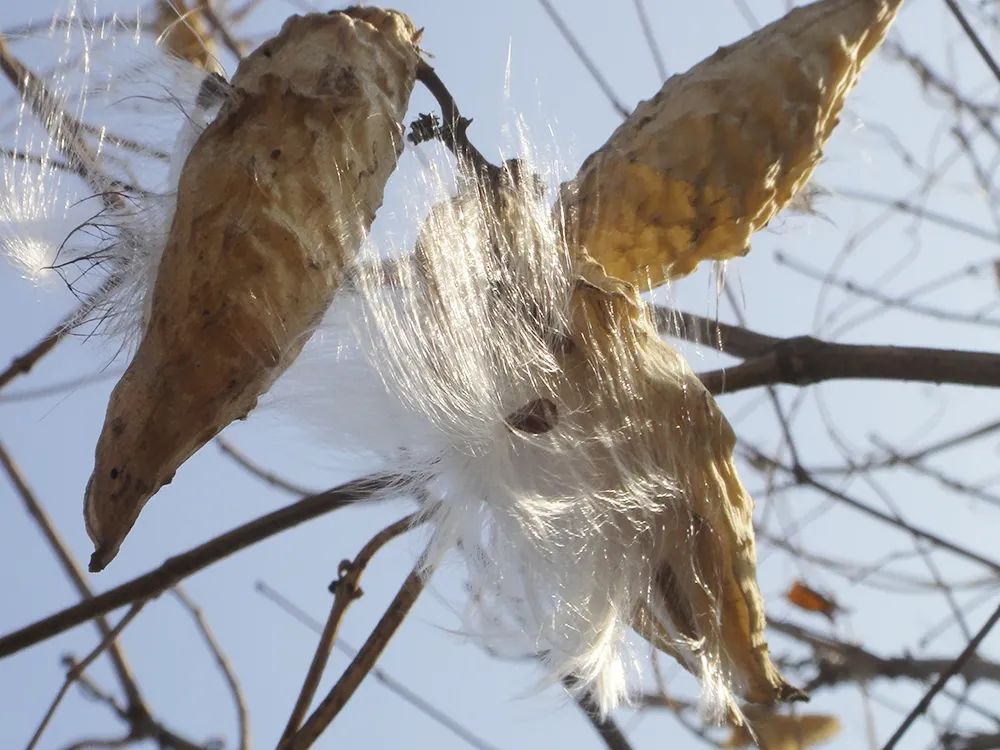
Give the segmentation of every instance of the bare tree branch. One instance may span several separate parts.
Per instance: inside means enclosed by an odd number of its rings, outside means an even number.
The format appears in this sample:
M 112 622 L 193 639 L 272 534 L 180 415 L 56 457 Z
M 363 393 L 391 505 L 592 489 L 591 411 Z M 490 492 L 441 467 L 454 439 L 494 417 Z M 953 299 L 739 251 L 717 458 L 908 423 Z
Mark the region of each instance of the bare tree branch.
M 0 442 L 0 462 L 29 513 L 45 537 L 60 564 L 82 599 L 86 601 L 93 598 L 93 593 L 88 584 L 81 569 L 74 559 L 46 513 L 37 500 L 17 466 Z M 92 619 L 100 634 L 102 642 L 108 642 L 108 652 L 120 685 L 132 710 L 140 710 L 144 703 L 134 677 L 122 651 L 116 642 L 111 638 L 112 629 L 104 616 L 97 616 Z
M 609 750 L 632 750 L 632 746 L 619 726 L 610 716 L 601 719 L 599 709 L 589 695 L 575 693 L 572 678 L 563 678 L 563 684 L 573 697 L 579 707 Z
M 223 453 L 251 474 L 261 480 L 290 494 L 301 497 L 316 494 L 316 490 L 305 487 L 280 476 L 262 467 L 237 448 L 228 440 L 220 436 L 215 438 L 215 443 Z
M 973 656 L 981 643 L 1000 619 L 1000 604 L 959 655 L 953 661 L 949 667 L 940 673 L 937 679 L 917 704 L 905 718 L 895 732 L 883 746 L 882 750 L 892 750 L 917 718 L 926 711 L 935 697 L 952 677 L 961 672 L 962 668 Z
M 911 347 L 831 343 L 808 336 L 783 339 L 770 353 L 755 357 L 737 366 L 699 374 L 699 377 L 712 394 L 731 393 L 751 388 L 780 383 L 803 386 L 836 379 L 869 379 L 1000 387 L 1000 354 L 982 352 Z
M 58 634 L 97 616 L 105 614 L 131 602 L 154 597 L 195 572 L 247 547 L 313 518 L 354 503 L 369 499 L 400 484 L 402 480 L 398 475 L 376 474 L 350 482 L 328 491 L 311 496 L 240 526 L 185 553 L 169 558 L 158 568 L 79 604 L 72 606 L 0 638 L 0 659 Z
M 768 618 L 768 626 L 772 629 L 809 645 L 815 652 L 815 658 L 809 661 L 818 670 L 803 689 L 808 691 L 855 681 L 864 681 L 878 678 L 926 681 L 941 674 L 953 665 L 954 658 L 932 657 L 916 657 L 910 654 L 892 657 L 879 656 L 860 646 L 817 633 L 801 625 L 772 618 Z M 973 655 L 962 665 L 959 672 L 967 682 L 981 681 L 1000 682 L 1000 664 Z
M 202 611 L 178 584 L 173 587 L 172 592 L 192 617 L 198 630 L 210 651 L 229 688 L 236 709 L 238 729 L 238 746 L 240 750 L 247 750 L 250 746 L 250 726 L 246 703 L 241 686 L 229 661 L 207 623 Z
M 946 4 L 959 23 L 965 33 L 996 79 L 1000 84 L 1000 67 L 976 32 L 955 0 L 944 0 Z
M 995 573 L 1000 573 L 1000 563 L 948 540 L 932 532 L 916 527 L 875 508 L 817 480 L 803 467 L 790 467 L 770 457 L 766 456 L 754 448 L 747 448 L 751 460 L 759 461 L 790 474 L 799 484 L 811 487 L 842 503 L 884 523 L 905 531 L 916 538 L 924 540 L 967 560 L 983 566 Z
M 69 688 L 73 683 L 84 671 L 118 636 L 121 632 L 138 614 L 147 600 L 142 600 L 135 603 L 107 635 L 84 659 L 70 668 L 62 685 L 28 744 L 26 750 L 33 750 Z
M 373 667 L 376 661 L 424 588 L 425 580 L 420 571 L 420 563 L 412 570 L 391 603 L 354 659 L 328 694 L 293 738 L 289 746 L 290 750 L 304 750 L 311 747 L 344 706 Z
M 372 676 L 389 690 L 429 718 L 448 730 L 472 747 L 478 750 L 497 750 L 494 746 L 484 740 L 445 712 L 430 703 L 419 694 L 376 665 L 371 670 Z M 294 618 L 317 634 L 322 634 L 324 627 L 321 623 L 290 601 L 280 593 L 262 581 L 257 581 L 256 588 L 258 592 Z M 357 656 L 359 651 L 340 639 L 336 639 L 333 645 L 353 660 Z
M 331 586 L 334 596 L 333 604 L 299 694 L 278 745 L 280 749 L 288 746 L 305 717 L 324 671 L 342 619 L 351 603 L 363 594 L 359 585 L 361 576 L 372 558 L 388 542 L 410 529 L 417 515 L 411 514 L 397 521 L 379 532 L 365 544 L 353 561 L 345 560 L 341 562 L 338 578 Z

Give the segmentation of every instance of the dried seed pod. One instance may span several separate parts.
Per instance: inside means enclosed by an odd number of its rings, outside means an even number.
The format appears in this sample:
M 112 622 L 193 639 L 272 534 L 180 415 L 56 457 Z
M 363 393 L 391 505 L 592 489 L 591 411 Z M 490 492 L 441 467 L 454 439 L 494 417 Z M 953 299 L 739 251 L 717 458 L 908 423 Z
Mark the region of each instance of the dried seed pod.
M 418 239 L 414 264 L 394 277 L 394 289 L 386 291 L 379 266 L 357 279 L 356 290 L 364 296 L 368 328 L 358 337 L 381 377 L 359 379 L 389 385 L 388 416 L 379 419 L 366 405 L 367 423 L 383 422 L 395 438 L 405 433 L 403 425 L 426 420 L 426 434 L 412 426 L 405 457 L 428 499 L 425 510 L 436 529 L 435 553 L 458 547 L 467 556 L 472 595 L 469 630 L 486 634 L 491 646 L 508 650 L 514 642 L 541 656 L 554 678 L 567 680 L 607 713 L 627 694 L 630 657 L 627 634 L 633 628 L 704 681 L 704 707 L 718 719 L 740 716 L 732 691 L 763 704 L 802 695 L 783 680 L 767 654 L 762 600 L 756 581 L 751 502 L 733 465 L 734 436 L 722 413 L 680 354 L 662 342 L 633 286 L 607 275 L 596 261 L 573 264 L 547 206 L 526 182 L 513 182 L 471 190 L 434 206 Z M 341 398 L 368 405 L 371 399 L 344 396 L 355 385 L 337 383 Z
M 587 158 L 574 181 L 564 186 L 561 200 L 571 242 L 604 265 L 607 273 L 646 289 L 691 272 L 700 261 L 729 259 L 747 252 L 751 234 L 764 226 L 807 182 L 865 60 L 880 43 L 899 8 L 901 0 L 822 0 L 793 11 L 736 44 L 721 49 L 685 73 L 671 77 L 653 99 L 643 102 L 600 149 Z
M 352 8 L 347 11 L 291 17 L 279 32 L 240 64 L 226 103 L 195 144 L 181 171 L 175 215 L 155 280 L 148 324 L 131 364 L 113 391 L 86 495 L 86 527 L 96 547 L 90 569 L 99 571 L 113 558 L 144 504 L 189 456 L 233 420 L 244 417 L 297 354 L 334 295 L 347 262 L 354 256 L 381 203 L 384 187 L 403 145 L 402 124 L 418 62 L 418 33 L 403 14 L 371 8 Z
M 614 436 L 603 441 L 608 455 L 602 457 L 591 447 L 588 461 L 605 469 L 604 486 L 596 491 L 621 495 L 652 490 L 662 493 L 659 503 L 647 502 L 650 537 L 646 551 L 639 545 L 628 554 L 646 554 L 650 561 L 648 594 L 637 603 L 633 624 L 638 632 L 700 677 L 720 714 L 740 715 L 728 694 L 729 686 L 750 703 L 765 703 L 806 697 L 783 680 L 767 653 L 763 602 L 757 583 L 751 499 L 739 479 L 733 460 L 735 437 L 724 415 L 680 354 L 661 340 L 635 292 L 621 281 L 603 276 L 597 263 L 582 267 L 584 279 L 573 298 L 572 348 L 562 364 L 568 380 L 553 399 L 567 416 L 560 428 L 594 436 Z

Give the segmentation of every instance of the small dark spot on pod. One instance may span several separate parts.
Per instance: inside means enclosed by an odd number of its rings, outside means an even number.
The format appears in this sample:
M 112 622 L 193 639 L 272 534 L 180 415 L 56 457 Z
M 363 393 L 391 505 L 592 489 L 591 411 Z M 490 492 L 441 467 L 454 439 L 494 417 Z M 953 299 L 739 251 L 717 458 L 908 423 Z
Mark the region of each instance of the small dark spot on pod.
M 277 159 L 281 157 L 282 153 L 281 149 L 280 148 L 276 148 L 271 151 L 270 156 L 273 159 Z
M 114 480 L 118 478 L 120 474 L 119 469 L 116 467 L 110 470 L 110 477 L 113 481 Z
M 571 337 L 561 333 L 556 333 L 551 339 L 549 343 L 550 349 L 553 353 L 567 355 L 576 351 L 577 345 Z
M 530 434 L 543 434 L 554 428 L 558 423 L 558 410 L 555 404 L 550 399 L 541 398 L 533 400 L 506 417 L 506 423 L 514 429 Z

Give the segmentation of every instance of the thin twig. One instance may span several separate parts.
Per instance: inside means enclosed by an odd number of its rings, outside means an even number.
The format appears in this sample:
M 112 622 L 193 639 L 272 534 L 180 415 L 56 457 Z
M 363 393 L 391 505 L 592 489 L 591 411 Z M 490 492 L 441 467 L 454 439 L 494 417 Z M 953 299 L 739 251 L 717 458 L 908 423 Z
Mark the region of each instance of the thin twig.
M 500 175 L 501 171 L 499 167 L 491 163 L 468 139 L 467 130 L 472 120 L 462 116 L 453 96 L 432 67 L 423 60 L 417 66 L 416 78 L 427 88 L 437 101 L 442 110 L 443 124 L 439 127 L 433 127 L 433 120 L 425 116 L 418 120 L 411 133 L 410 140 L 416 143 L 431 136 L 437 137 L 462 163 L 472 167 L 476 174 L 484 178 L 495 179 Z
M 830 273 L 813 268 L 781 253 L 776 253 L 774 257 L 776 262 L 787 267 L 796 272 L 822 283 L 826 286 L 840 288 L 854 295 L 874 301 L 885 307 L 894 308 L 944 321 L 981 325 L 993 328 L 1000 328 L 1000 319 L 985 317 L 979 314 L 958 312 L 912 301 L 902 296 L 894 296 L 883 292 L 873 286 L 866 286 L 850 280 L 836 277 Z
M 810 646 L 815 653 L 807 662 L 817 667 L 817 671 L 804 688 L 810 692 L 821 687 L 880 678 L 892 680 L 905 679 L 924 681 L 941 674 L 953 664 L 953 658 L 930 657 L 918 658 L 908 653 L 898 656 L 880 656 L 858 645 L 816 632 L 801 625 L 769 617 L 767 623 L 769 628 Z M 974 657 L 965 661 L 958 672 L 969 682 L 980 680 L 990 682 L 1000 682 L 1000 663 Z
M 70 329 L 69 321 L 85 317 L 92 310 L 86 303 L 53 329 L 27 351 L 13 359 L 10 364 L 0 375 L 0 389 L 19 376 L 27 373 L 64 338 Z M 85 312 L 81 317 L 80 312 Z
M 946 4 L 961 26 L 963 30 L 993 74 L 1000 84 L 1000 66 L 986 47 L 976 32 L 955 0 L 944 0 Z
M 915 537 L 922 539 L 965 559 L 983 566 L 995 573 L 1000 573 L 1000 562 L 974 552 L 929 531 L 916 527 L 893 516 L 885 513 L 836 489 L 818 481 L 803 467 L 790 467 L 762 453 L 754 448 L 748 448 L 748 452 L 752 460 L 764 463 L 786 472 L 800 484 L 812 487 L 832 498 L 867 515 L 906 532 Z
M 845 187 L 837 187 L 832 189 L 836 195 L 850 199 L 874 204 L 889 208 L 944 227 L 993 243 L 1000 243 L 1000 235 L 997 231 L 984 228 L 899 198 L 891 198 L 866 191 Z
M 224 437 L 216 437 L 215 442 L 222 452 L 247 471 L 264 482 L 298 497 L 316 494 L 316 490 L 299 485 L 276 474 L 262 467 L 247 456 Z
M 108 706 L 128 728 L 128 736 L 132 745 L 146 739 L 152 740 L 160 750 L 207 750 L 204 744 L 194 742 L 169 729 L 160 723 L 145 709 L 138 711 L 130 710 L 118 704 L 114 698 L 101 689 L 85 674 L 79 674 L 76 683 L 86 696 Z M 64 661 L 71 667 L 76 663 L 68 656 Z
M 425 578 L 420 571 L 420 562 L 409 574 L 384 614 L 354 659 L 334 686 L 292 740 L 289 746 L 290 750 L 305 750 L 315 742 L 357 690 L 364 678 L 368 674 L 424 588 Z
M 227 23 L 221 19 L 214 9 L 211 0 L 200 0 L 198 8 L 203 14 L 208 23 L 219 36 L 225 46 L 238 60 L 242 60 L 244 53 L 243 46 L 235 37 L 229 28 Z
M 124 737 L 116 738 L 95 738 L 80 740 L 67 746 L 62 750 L 112 750 L 129 746 L 135 743 L 135 739 L 130 735 L 125 735 Z
M 306 715 L 328 661 L 341 621 L 351 603 L 362 595 L 360 578 L 373 556 L 387 543 L 411 528 L 417 514 L 411 514 L 384 528 L 365 544 L 353 561 L 345 560 L 341 562 L 338 579 L 331 585 L 334 595 L 331 611 L 318 643 L 297 699 L 278 744 L 279 748 L 287 747 Z
M 375 665 L 371 672 L 372 676 L 389 690 L 429 718 L 448 730 L 477 750 L 497 750 L 494 746 L 478 736 L 442 710 L 431 704 L 420 695 L 384 670 Z M 280 593 L 262 581 L 258 581 L 255 588 L 261 594 L 295 619 L 319 635 L 323 632 L 323 625 Z M 339 638 L 334 643 L 335 647 L 352 659 L 357 658 L 358 650 Z
M 549 0 L 538 0 L 563 37 L 586 68 L 589 73 L 605 95 L 608 100 L 621 117 L 625 118 L 629 116 L 629 111 L 621 102 L 590 56 L 552 5 Z
M 240 750 L 248 750 L 250 745 L 250 726 L 246 703 L 243 693 L 232 666 L 210 628 L 201 609 L 186 593 L 179 584 L 173 587 L 172 592 L 192 617 L 198 630 L 210 651 L 228 686 L 233 699 L 237 714 L 239 746 Z
M 156 596 L 190 575 L 247 547 L 321 515 L 373 497 L 400 484 L 405 479 L 393 474 L 374 474 L 304 499 L 242 525 L 186 552 L 170 558 L 156 569 L 78 604 L 65 609 L 0 638 L 0 658 L 4 657 L 59 634 L 96 616 L 105 614 L 131 602 Z
M 666 67 L 649 18 L 643 0 L 634 0 L 634 4 L 639 21 L 642 30 L 655 65 L 660 81 L 664 81 L 667 78 Z
M 581 694 L 575 688 L 572 678 L 563 678 L 563 684 L 609 750 L 632 750 L 632 746 L 621 729 L 611 716 L 601 717 L 599 709 L 589 694 Z
M 130 609 L 99 644 L 81 661 L 77 663 L 68 671 L 64 682 L 28 744 L 26 750 L 33 750 L 69 688 L 77 678 L 117 637 L 121 632 L 135 617 L 140 612 L 147 600 L 142 600 L 134 603 Z
M 941 673 L 922 698 L 906 717 L 894 733 L 883 746 L 882 750 L 892 750 L 916 719 L 925 712 L 934 698 L 944 687 L 951 678 L 960 672 L 965 664 L 974 654 L 981 643 L 1000 619 L 1000 604 L 993 613 L 949 667 Z

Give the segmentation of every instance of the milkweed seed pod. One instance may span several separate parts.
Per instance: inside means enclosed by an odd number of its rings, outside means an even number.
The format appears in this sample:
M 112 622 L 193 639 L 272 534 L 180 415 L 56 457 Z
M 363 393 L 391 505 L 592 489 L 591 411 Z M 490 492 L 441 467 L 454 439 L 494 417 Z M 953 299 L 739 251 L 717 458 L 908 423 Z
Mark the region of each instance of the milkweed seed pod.
M 145 503 L 195 451 L 233 420 L 243 417 L 295 357 L 331 301 L 345 270 L 370 226 L 403 143 L 401 124 L 415 77 L 418 33 L 403 14 L 371 8 L 354 8 L 347 11 L 291 17 L 279 32 L 240 64 L 220 113 L 198 138 L 180 173 L 175 214 L 155 279 L 148 323 L 133 359 L 111 397 L 84 503 L 87 529 L 96 547 L 90 569 L 101 570 L 114 556 Z
M 747 711 L 748 723 L 733 728 L 732 733 L 722 747 L 731 749 L 749 747 L 757 747 L 763 750 L 807 750 L 836 736 L 841 731 L 841 724 L 837 716 L 817 714 L 783 715 L 760 709 Z
M 748 37 L 717 52 L 687 72 L 670 78 L 653 99 L 641 103 L 603 146 L 586 159 L 574 181 L 563 186 L 562 203 L 572 243 L 603 264 L 609 274 L 646 289 L 691 272 L 701 260 L 722 260 L 745 254 L 752 234 L 764 226 L 808 181 L 865 61 L 885 36 L 902 0 L 822 0 L 793 11 Z
M 763 601 L 757 584 L 751 499 L 739 479 L 733 460 L 735 437 L 724 415 L 681 355 L 662 341 L 635 292 L 622 282 L 602 276 L 598 265 L 585 266 L 572 302 L 571 345 L 561 364 L 566 381 L 553 398 L 561 415 L 558 429 L 591 436 L 587 462 L 597 470 L 593 479 L 601 496 L 631 497 L 645 512 L 627 516 L 639 542 L 625 554 L 645 561 L 648 584 L 633 609 L 633 627 L 701 679 L 707 708 L 718 717 L 739 714 L 729 690 L 756 704 L 805 697 L 783 680 L 767 654 Z
M 640 664 L 628 634 L 635 629 L 703 680 L 705 708 L 717 718 L 739 716 L 732 689 L 747 699 L 767 703 L 798 695 L 778 674 L 767 654 L 761 598 L 756 584 L 751 502 L 734 471 L 732 430 L 683 357 L 661 341 L 633 287 L 605 274 L 597 262 L 574 264 L 547 203 L 510 170 L 511 180 L 485 190 L 471 190 L 433 206 L 418 238 L 415 263 L 399 266 L 389 286 L 378 269 L 358 273 L 355 289 L 365 312 L 346 317 L 363 321 L 353 343 L 378 376 L 363 376 L 352 362 L 338 362 L 333 412 L 341 423 L 363 425 L 344 438 L 349 449 L 371 444 L 415 476 L 434 535 L 431 561 L 456 548 L 466 561 L 471 595 L 466 628 L 494 650 L 537 656 L 553 680 L 561 679 L 592 698 L 605 715 L 627 697 L 630 675 Z

